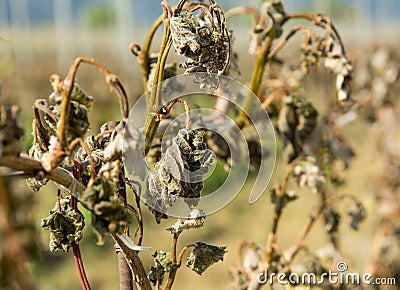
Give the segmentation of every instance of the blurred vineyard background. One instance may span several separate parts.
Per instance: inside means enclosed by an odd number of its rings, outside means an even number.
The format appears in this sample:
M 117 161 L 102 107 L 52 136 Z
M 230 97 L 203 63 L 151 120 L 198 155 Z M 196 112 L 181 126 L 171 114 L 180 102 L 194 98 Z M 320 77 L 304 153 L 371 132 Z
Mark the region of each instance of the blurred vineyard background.
M 92 57 L 100 61 L 121 79 L 128 91 L 131 105 L 143 92 L 140 68 L 128 48 L 131 41 L 142 43 L 146 32 L 161 12 L 160 1 L 118 0 L 114 1 L 96 0 L 0 0 L 0 76 L 1 94 L 7 101 L 17 103 L 21 106 L 24 125 L 26 129 L 25 144 L 28 148 L 32 141 L 30 133 L 33 101 L 37 98 L 46 98 L 51 91 L 48 78 L 53 72 L 64 76 L 76 56 Z M 340 244 L 351 270 L 358 273 L 367 272 L 381 207 L 375 196 L 385 182 L 379 174 L 382 170 L 380 145 L 373 138 L 381 138 L 399 145 L 398 119 L 391 123 L 390 137 L 378 135 L 373 123 L 365 120 L 362 116 L 358 116 L 344 127 L 356 155 L 347 176 L 348 182 L 340 190 L 360 197 L 368 212 L 368 218 L 357 233 L 342 225 Z M 400 45 L 400 2 L 396 0 L 317 0 L 311 1 L 285 0 L 287 11 L 323 12 L 329 14 L 341 33 L 350 56 L 355 62 L 355 79 L 364 72 L 356 66 L 363 66 L 378 48 L 382 48 L 390 57 L 395 59 L 400 55 L 395 49 Z M 218 245 L 227 245 L 229 251 L 224 262 L 216 265 L 199 277 L 185 269 L 178 273 L 175 289 L 205 289 L 226 289 L 229 283 L 228 268 L 236 263 L 236 248 L 240 240 L 247 239 L 265 244 L 267 230 L 270 226 L 272 207 L 267 193 L 254 205 L 247 205 L 247 194 L 242 193 L 228 207 L 206 219 L 205 230 L 185 233 L 181 242 L 201 240 Z M 40 218 L 45 216 L 54 205 L 56 189 L 52 184 L 34 194 L 29 193 L 25 183 L 21 181 L 17 185 L 17 190 L 32 197 L 31 208 L 27 211 L 37 220 L 37 230 L 41 238 L 37 258 L 29 266 L 38 284 L 38 289 L 81 289 L 75 270 L 72 254 L 50 254 L 47 247 L 48 233 L 40 230 Z M 118 289 L 118 279 L 116 259 L 110 239 L 101 247 L 95 246 L 95 236 L 87 226 L 81 250 L 89 279 L 94 289 Z M 78 83 L 95 99 L 91 115 L 92 125 L 96 130 L 105 121 L 117 118 L 119 110 L 116 100 L 98 73 L 91 68 L 83 66 L 78 75 Z M 305 194 L 285 212 L 278 239 L 290 245 L 299 229 L 304 223 L 313 204 L 313 195 Z M 236 43 L 241 53 L 239 58 L 244 80 L 251 71 L 245 67 L 249 64 L 247 53 L 248 38 L 246 32 L 250 27 L 250 20 L 244 17 L 235 19 L 229 26 L 238 32 Z M 168 233 L 163 231 L 172 221 L 156 225 L 151 217 L 147 216 L 144 245 L 150 245 L 156 249 L 168 249 L 170 241 Z M 304 86 L 312 99 L 318 99 L 327 89 L 320 80 L 327 76 L 316 72 Z M 326 244 L 326 236 L 319 233 L 324 229 L 322 224 L 313 230 L 309 239 L 315 250 Z M 394 84 L 390 86 L 391 101 L 396 113 L 399 111 L 399 87 Z M 284 175 L 285 165 L 278 163 L 271 185 Z M 220 6 L 227 9 L 243 3 L 231 0 L 221 0 Z M 253 0 L 245 3 L 258 6 L 261 1 Z M 148 268 L 151 261 L 150 253 L 145 260 Z M 392 64 L 398 69 L 398 60 Z M 283 52 L 289 55 L 296 52 L 290 51 Z M 397 256 L 400 248 L 397 244 Z M 356 94 L 362 92 L 361 87 Z

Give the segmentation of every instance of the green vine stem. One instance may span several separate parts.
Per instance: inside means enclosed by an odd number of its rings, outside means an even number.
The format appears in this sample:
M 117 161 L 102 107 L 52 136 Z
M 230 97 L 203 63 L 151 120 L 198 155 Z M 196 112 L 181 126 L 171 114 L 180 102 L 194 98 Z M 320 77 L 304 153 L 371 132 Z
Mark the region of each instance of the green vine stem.
M 164 290 L 169 290 L 171 289 L 175 279 L 176 273 L 180 265 L 177 264 L 177 245 L 178 239 L 181 233 L 182 232 L 177 232 L 179 233 L 174 233 L 173 236 L 171 247 L 171 269 L 169 273 L 167 281 L 163 289 Z
M 153 84 L 150 97 L 148 104 L 148 109 L 146 121 L 145 126 L 145 131 L 146 143 L 151 145 L 152 140 L 153 140 L 157 130 L 160 121 L 154 120 L 154 118 L 156 113 L 160 107 L 161 99 L 160 95 L 161 93 L 161 84 L 163 76 L 163 72 L 166 58 L 169 49 L 172 42 L 167 39 L 171 36 L 166 35 L 167 40 L 166 43 L 160 52 L 160 56 L 158 60 Z M 164 49 L 168 50 L 165 54 L 163 50 Z
M 150 62 L 149 64 L 150 56 L 150 49 L 154 36 L 156 32 L 163 22 L 164 18 L 164 15 L 161 15 L 153 24 L 148 34 L 147 35 L 146 39 L 142 48 L 136 43 L 130 43 L 130 51 L 135 55 L 138 62 L 142 66 L 143 80 L 144 90 L 148 93 L 147 87 L 149 74 L 150 74 Z
M 174 262 L 172 262 L 171 270 L 166 284 L 164 288 L 164 290 L 168 290 L 172 288 L 173 283 L 175 279 L 177 270 L 181 267 L 182 263 L 183 257 L 186 251 L 190 248 L 195 246 L 195 244 L 189 244 L 184 247 L 180 252 L 176 258 L 176 245 L 177 239 L 176 237 L 175 247 L 175 251 L 173 256 L 171 253 L 171 257 L 175 257 L 174 260 Z
M 158 111 L 162 108 L 162 97 L 161 99 L 162 84 L 164 73 L 164 69 L 168 54 L 172 44 L 172 38 L 170 29 L 169 24 L 169 19 L 172 15 L 168 3 L 164 0 L 163 0 L 162 5 L 164 12 L 163 18 L 164 22 L 164 33 L 162 43 L 159 54 L 157 62 L 156 69 L 151 92 L 148 104 L 148 109 L 144 132 L 146 141 L 145 148 L 145 154 L 147 154 L 148 148 L 150 148 L 152 141 L 153 140 L 160 122 L 155 116 Z M 180 0 L 173 12 L 173 15 L 176 15 L 180 13 L 187 0 Z
M 173 106 L 177 103 L 182 103 L 184 106 L 186 117 L 186 128 L 191 128 L 190 113 L 190 108 L 187 102 L 183 99 L 174 99 L 168 103 L 163 106 L 158 112 L 154 114 L 154 116 L 151 120 L 149 125 L 149 129 L 153 130 L 152 134 L 150 136 L 148 140 L 146 137 L 145 144 L 145 154 L 147 154 L 149 149 L 150 149 L 152 140 L 153 140 L 157 130 L 159 124 L 163 118 L 169 114 Z

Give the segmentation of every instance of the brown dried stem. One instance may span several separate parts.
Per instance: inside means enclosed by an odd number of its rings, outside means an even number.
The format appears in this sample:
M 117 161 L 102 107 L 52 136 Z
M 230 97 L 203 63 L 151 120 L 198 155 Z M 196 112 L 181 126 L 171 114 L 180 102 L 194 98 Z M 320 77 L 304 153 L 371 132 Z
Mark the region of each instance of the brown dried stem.
M 304 161 L 315 163 L 317 161 L 313 157 L 309 156 L 303 156 L 294 160 L 289 164 L 283 181 L 281 186 L 275 185 L 275 189 L 277 200 L 275 206 L 275 208 L 271 230 L 267 238 L 266 251 L 265 256 L 266 254 L 266 259 L 269 264 L 274 248 L 275 243 L 276 245 L 277 233 L 278 226 L 282 213 L 283 209 L 285 205 L 284 198 L 289 180 L 292 172 L 296 165 Z
M 330 32 L 331 29 L 334 33 L 335 38 L 336 37 L 342 48 L 344 54 L 345 52 L 344 43 L 336 27 L 331 21 L 330 17 L 324 14 L 302 13 L 294 13 L 287 15 L 287 17 L 283 20 L 282 25 L 284 25 L 288 20 L 293 19 L 305 19 L 326 30 L 326 33 L 332 34 Z
M 135 196 L 135 201 L 137 208 L 136 210 L 132 205 L 127 204 L 128 208 L 129 208 L 133 211 L 138 222 L 138 227 L 135 235 L 139 234 L 138 235 L 138 238 L 137 245 L 142 245 L 143 236 L 144 234 L 143 219 L 140 201 L 141 186 L 138 182 L 131 180 L 126 180 L 125 178 L 125 183 L 130 187 L 133 192 Z M 134 184 L 138 186 L 137 190 L 134 186 Z
M 293 246 L 291 247 L 286 251 L 284 256 L 288 264 L 292 261 L 299 251 L 300 250 L 305 246 L 305 241 L 306 237 L 307 237 L 316 221 L 321 215 L 326 207 L 326 206 L 327 205 L 323 204 L 316 210 L 315 210 L 310 214 L 309 219 L 301 231 L 296 240 Z
M 100 63 L 95 60 L 91 58 L 82 57 L 78 57 L 71 66 L 67 76 L 63 82 L 62 87 L 62 108 L 60 120 L 58 128 L 58 137 L 62 145 L 65 147 L 66 141 L 67 120 L 68 120 L 70 105 L 72 88 L 73 88 L 76 73 L 79 66 L 81 62 L 87 63 L 93 65 L 105 76 L 106 80 L 110 87 L 114 89 L 120 100 L 120 104 L 121 112 L 123 118 L 127 118 L 129 113 L 129 109 L 128 100 L 125 90 L 116 75 L 112 74 L 109 70 Z
M 269 60 L 273 59 L 277 54 L 287 43 L 298 31 L 302 31 L 306 29 L 300 26 L 296 26 L 291 29 L 291 30 L 284 39 L 283 39 L 269 52 L 268 57 Z
M 240 7 L 235 7 L 230 9 L 225 13 L 225 17 L 227 20 L 233 17 L 234 16 L 242 14 L 248 14 L 253 15 L 255 23 L 254 29 L 257 30 L 257 28 L 261 27 L 264 25 L 265 21 L 265 17 L 261 14 L 259 10 L 253 7 L 247 6 L 238 6 Z
M 177 259 L 177 263 L 178 269 L 182 264 L 183 257 L 186 251 L 190 248 L 195 246 L 195 244 L 189 244 L 187 245 L 183 248 L 182 249 L 179 254 Z

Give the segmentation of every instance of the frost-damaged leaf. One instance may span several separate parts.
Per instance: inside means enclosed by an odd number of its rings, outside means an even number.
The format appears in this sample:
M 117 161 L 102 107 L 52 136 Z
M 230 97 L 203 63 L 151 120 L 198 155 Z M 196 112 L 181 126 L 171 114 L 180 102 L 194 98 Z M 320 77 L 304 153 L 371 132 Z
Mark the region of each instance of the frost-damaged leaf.
M 361 203 L 357 202 L 358 203 L 354 203 L 348 212 L 348 213 L 351 218 L 351 220 L 350 227 L 355 230 L 358 230 L 359 223 L 363 221 L 366 217 L 367 214 L 365 209 L 363 205 Z
M 87 188 L 82 197 L 82 204 L 92 212 L 92 223 L 94 230 L 98 237 L 98 244 L 101 245 L 104 243 L 104 237 L 106 233 L 117 233 L 121 234 L 130 220 L 129 212 L 116 200 L 113 199 L 114 189 L 112 184 L 100 178 L 96 178 L 94 182 Z
M 39 179 L 35 177 L 32 177 L 25 180 L 30 190 L 35 192 L 39 191 L 42 186 L 46 185 L 49 180 L 50 179 L 46 178 Z M 43 155 L 43 151 L 38 143 L 34 143 L 36 144 L 33 144 L 29 151 L 29 156 L 35 159 L 36 160 L 41 161 Z
M 329 233 L 336 233 L 338 229 L 338 227 L 340 223 L 340 219 L 341 217 L 339 213 L 330 207 L 325 210 L 324 214 L 326 222 L 325 226 L 325 230 Z
M 0 94 L 0 156 L 7 155 L 16 155 L 23 150 L 23 146 L 20 140 L 23 137 L 24 133 L 23 127 L 20 121 L 19 122 L 20 111 L 19 107 L 15 105 L 8 105 L 4 103 Z
M 87 95 L 75 82 L 71 93 L 70 112 L 69 110 L 67 139 L 71 141 L 77 138 L 83 137 L 88 130 L 90 129 L 90 125 L 88 117 L 88 113 L 90 110 L 93 101 L 92 97 Z M 62 92 L 55 90 L 48 98 L 48 107 L 53 114 L 59 119 L 61 115 L 62 109 Z
M 203 133 L 201 130 L 181 129 L 178 134 L 172 141 L 172 145 L 168 148 L 160 161 L 156 163 L 148 178 L 148 189 L 144 196 L 147 205 L 151 207 L 158 223 L 160 222 L 161 218 L 166 218 L 165 212 L 173 203 L 177 197 L 183 197 L 186 204 L 191 208 L 197 206 L 203 186 L 203 176 L 208 172 L 209 168 L 215 161 L 211 152 L 203 141 Z
M 289 96 L 284 98 L 278 118 L 277 125 L 278 132 L 282 139 L 284 147 L 288 152 L 288 161 L 291 162 L 303 152 L 303 148 L 307 139 L 313 131 L 317 123 L 318 112 L 312 104 L 298 97 Z
M 186 266 L 188 267 L 200 275 L 210 266 L 215 263 L 219 261 L 223 261 L 223 257 L 226 252 L 226 247 L 223 247 L 211 245 L 201 242 L 197 242 L 193 250 L 190 255 L 187 259 Z
M 151 266 L 151 269 L 148 275 L 149 279 L 154 285 L 162 283 L 164 278 L 165 273 L 169 272 L 171 269 L 171 254 L 170 252 L 166 252 L 159 250 L 157 250 L 152 256 L 154 257 L 154 261 L 155 265 Z
M 65 196 L 67 197 L 61 199 L 59 203 L 59 209 L 57 203 L 55 206 L 50 212 L 50 215 L 41 221 L 41 228 L 50 230 L 50 238 L 49 247 L 51 252 L 58 250 L 69 251 L 67 250 L 71 247 L 71 243 L 74 242 L 78 243 L 82 239 L 83 235 L 82 231 L 84 226 L 84 219 L 83 215 L 79 212 L 74 210 L 70 205 L 70 196 Z
M 297 183 L 300 188 L 308 187 L 315 193 L 321 192 L 324 187 L 326 183 L 326 180 L 318 166 L 311 164 L 304 164 L 295 166 L 292 173 L 295 178 Z
M 170 27 L 172 39 L 176 52 L 188 58 L 180 65 L 186 70 L 186 73 L 194 73 L 200 77 L 195 80 L 205 87 L 209 87 L 215 90 L 219 85 L 219 79 L 213 74 L 224 74 L 229 63 L 230 55 L 230 39 L 228 31 L 226 27 L 225 18 L 222 10 L 215 2 L 212 9 L 203 14 L 199 13 L 195 15 L 193 12 L 185 11 L 170 18 Z M 202 6 L 203 10 L 208 10 L 208 6 Z M 196 73 L 205 73 L 200 75 Z
M 295 191 L 291 190 L 290 191 L 286 190 L 282 199 L 280 205 L 277 205 L 278 200 L 282 197 L 279 197 L 278 194 L 279 193 L 276 188 L 274 188 L 270 190 L 270 198 L 271 202 L 279 207 L 283 207 L 287 205 L 288 203 L 297 199 L 297 196 Z

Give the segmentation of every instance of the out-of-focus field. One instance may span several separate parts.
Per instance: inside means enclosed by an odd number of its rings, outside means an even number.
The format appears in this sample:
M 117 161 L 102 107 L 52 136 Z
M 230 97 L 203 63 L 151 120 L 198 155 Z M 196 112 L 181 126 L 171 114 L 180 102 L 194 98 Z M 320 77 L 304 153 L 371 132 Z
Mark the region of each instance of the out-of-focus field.
M 273 210 L 267 191 L 253 206 L 247 203 L 247 189 L 252 181 L 251 176 L 249 182 L 235 200 L 220 211 L 208 217 L 203 229 L 184 232 L 179 242 L 180 247 L 192 241 L 203 241 L 211 244 L 227 246 L 228 252 L 223 262 L 214 265 L 200 277 L 184 266 L 178 272 L 174 289 L 226 289 L 229 283 L 228 268 L 236 263 L 237 255 L 237 246 L 240 240 L 250 240 L 261 244 L 265 244 L 272 219 Z M 371 125 L 358 118 L 345 126 L 345 133 L 353 147 L 356 154 L 346 175 L 348 181 L 339 191 L 356 195 L 363 201 L 368 213 L 367 219 L 360 226 L 359 232 L 348 228 L 346 219 L 340 226 L 340 248 L 344 252 L 352 271 L 362 273 L 369 259 L 376 223 L 376 213 L 378 206 L 374 193 L 380 185 L 377 176 L 379 156 Z M 67 74 L 67 66 L 57 64 L 56 45 L 50 41 L 54 33 L 50 30 L 38 32 L 30 36 L 40 48 L 33 62 L 27 66 L 22 63 L 14 63 L 12 49 L 7 48 L 8 43 L 0 43 L 0 79 L 2 96 L 9 101 L 21 105 L 23 121 L 26 129 L 25 144 L 28 148 L 32 140 L 30 133 L 33 101 L 38 98 L 46 98 L 52 90 L 47 80 L 51 73 Z M 37 222 L 37 229 L 41 236 L 42 248 L 39 259 L 33 262 L 29 266 L 38 284 L 38 289 L 46 290 L 55 289 L 81 289 L 74 265 L 72 253 L 49 253 L 47 245 L 49 233 L 40 229 L 40 218 L 45 217 L 55 202 L 56 188 L 52 183 L 36 193 L 31 211 Z M 86 216 L 87 226 L 84 232 L 85 237 L 81 243 L 81 249 L 88 277 L 93 289 L 118 289 L 117 262 L 111 239 L 107 239 L 106 244 L 100 247 L 95 245 L 96 238 L 90 227 L 90 217 Z M 143 93 L 140 68 L 127 48 L 123 57 L 119 50 L 112 54 L 112 43 L 100 34 L 90 35 L 86 41 L 91 41 L 92 52 L 90 56 L 100 61 L 121 79 L 128 89 L 131 104 Z M 119 118 L 118 100 L 109 90 L 101 74 L 84 64 L 78 74 L 78 82 L 86 92 L 95 97 L 90 117 L 93 130 L 97 130 L 103 122 Z M 312 193 L 303 191 L 298 200 L 289 205 L 285 210 L 278 234 L 278 239 L 283 247 L 291 245 L 299 230 L 306 222 L 309 214 L 317 199 Z M 169 250 L 171 236 L 165 229 L 174 222 L 171 218 L 157 225 L 145 208 L 145 232 L 144 245 L 149 245 L 156 249 Z M 363 48 L 373 41 L 380 41 L 399 46 L 400 34 L 381 38 L 378 32 L 371 35 L 361 32 L 365 37 L 352 37 L 357 34 L 348 27 L 344 28 L 344 39 L 350 55 L 356 56 L 363 53 Z M 322 224 L 318 223 L 313 229 L 308 239 L 313 250 L 327 244 L 327 239 Z M 280 182 L 286 168 L 279 156 L 270 186 Z M 313 99 L 318 99 L 318 95 L 323 88 L 320 82 L 309 81 L 305 85 Z M 249 73 L 249 57 L 244 54 L 239 59 L 245 80 Z M 244 53 L 248 40 L 245 32 L 235 40 Z M 148 270 L 152 262 L 151 252 L 141 254 Z M 129 35 L 129 40 L 139 41 L 143 40 L 143 35 Z M 22 180 L 18 186 L 18 190 L 27 191 L 26 184 Z M 81 55 L 80 50 L 75 49 L 76 56 Z M 130 62 L 120 62 L 120 57 Z M 133 224 L 132 232 L 136 229 Z

